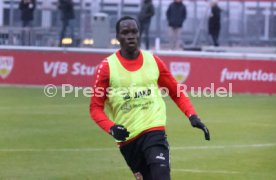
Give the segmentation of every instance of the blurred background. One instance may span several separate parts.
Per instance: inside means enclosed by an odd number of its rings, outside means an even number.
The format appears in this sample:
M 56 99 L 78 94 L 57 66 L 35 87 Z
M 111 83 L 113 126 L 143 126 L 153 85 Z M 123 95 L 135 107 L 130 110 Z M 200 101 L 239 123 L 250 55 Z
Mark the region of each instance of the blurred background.
M 236 46 L 249 47 L 247 46 L 270 47 L 276 46 L 276 2 L 273 0 L 221 0 L 217 2 L 221 10 L 221 26 L 219 42 L 221 46 L 226 46 L 231 47 Z M 46 46 L 58 47 L 60 32 L 62 27 L 61 14 L 58 8 L 58 0 L 36 0 L 36 5 L 31 26 L 23 27 L 22 22 L 20 17 L 21 13 L 19 7 L 20 0 L 0 0 L 0 45 L 17 45 Z M 115 23 L 121 16 L 126 15 L 137 17 L 143 1 L 141 0 L 73 0 L 75 14 L 74 35 L 75 47 L 106 47 L 111 48 L 117 45 L 115 39 Z M 208 0 L 184 0 L 187 10 L 187 16 L 182 28 L 181 39 L 183 46 L 193 48 L 198 47 L 202 48 L 212 45 L 211 39 L 208 35 L 208 15 L 210 7 Z M 151 22 L 149 37 L 150 41 L 150 48 L 156 48 L 157 44 L 162 49 L 167 49 L 169 40 L 168 25 L 166 17 L 166 11 L 172 0 L 152 0 L 155 12 Z M 96 43 L 98 38 L 102 39 L 100 44 Z
M 90 97 L 84 87 L 90 87 L 98 65 L 103 60 L 118 49 L 119 45 L 115 38 L 115 25 L 117 20 L 125 14 L 137 18 L 143 6 L 144 0 L 0 0 L 0 180 L 75 179 L 127 180 L 134 179 L 112 137 L 104 133 L 91 119 L 89 111 Z M 219 0 L 220 16 L 219 46 L 215 46 L 209 33 L 209 23 L 211 8 L 209 0 L 183 0 L 187 10 L 187 15 L 183 25 L 180 29 L 181 48 L 172 50 L 170 46 L 170 28 L 167 21 L 166 12 L 173 0 L 153 0 L 154 11 L 149 30 L 149 50 L 161 58 L 179 84 L 185 84 L 197 112 L 210 130 L 212 141 L 204 141 L 202 132 L 190 127 L 189 122 L 171 99 L 165 98 L 167 109 L 168 124 L 166 128 L 171 148 L 172 180 L 200 180 L 254 179 L 276 180 L 276 123 L 276 0 Z M 68 90 L 62 85 L 70 85 L 77 87 L 69 93 L 63 93 Z M 64 21 L 63 7 L 69 12 L 66 16 L 72 21 Z M 222 94 L 226 91 L 226 96 L 218 96 L 217 92 Z M 65 1 L 72 7 L 61 5 Z M 142 50 L 147 46 L 142 42 Z M 196 92 L 193 96 L 192 89 Z

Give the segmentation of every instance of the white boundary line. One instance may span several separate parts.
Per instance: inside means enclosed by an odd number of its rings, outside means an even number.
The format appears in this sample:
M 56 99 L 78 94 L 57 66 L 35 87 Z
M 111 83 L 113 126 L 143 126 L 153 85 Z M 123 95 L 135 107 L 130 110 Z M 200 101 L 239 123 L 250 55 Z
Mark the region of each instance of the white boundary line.
M 193 150 L 202 149 L 200 150 L 209 149 L 217 149 L 234 148 L 258 148 L 271 147 L 276 146 L 276 143 L 269 143 L 265 144 L 253 144 L 237 145 L 222 145 L 206 146 L 195 146 L 179 147 L 173 147 L 170 149 L 175 150 Z
M 171 168 L 171 171 L 177 172 L 190 173 L 199 173 L 214 174 L 237 174 L 242 173 L 238 171 L 234 171 L 220 170 L 209 170 L 193 169 L 179 169 Z M 126 170 L 130 168 L 124 166 L 122 167 L 117 167 L 117 169 L 124 169 Z
M 13 148 L 15 149 L 11 148 L 3 149 L 5 148 L 0 148 L 0 152 L 88 152 L 107 151 L 114 151 L 119 149 L 117 148 L 59 148 L 50 148 L 46 149 L 40 148 Z M 257 144 L 237 145 L 226 145 L 206 146 L 196 146 L 176 147 L 172 147 L 169 149 L 174 150 L 199 150 L 218 149 L 225 149 L 232 148 L 236 149 L 243 148 L 260 148 L 275 147 L 276 145 L 276 143 L 270 143 L 266 144 Z
M 207 170 L 191 169 L 172 169 L 172 171 L 180 172 L 193 173 L 209 173 L 214 174 L 212 173 L 217 174 L 236 174 L 241 173 L 237 171 L 233 171 L 219 170 Z

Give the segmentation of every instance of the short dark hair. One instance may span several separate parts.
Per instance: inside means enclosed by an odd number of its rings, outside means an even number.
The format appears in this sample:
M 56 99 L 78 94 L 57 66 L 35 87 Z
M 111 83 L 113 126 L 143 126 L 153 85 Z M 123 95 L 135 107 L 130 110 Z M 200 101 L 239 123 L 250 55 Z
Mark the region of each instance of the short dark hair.
M 130 16 L 124 16 L 120 18 L 116 23 L 116 36 L 119 32 L 119 30 L 121 21 L 128 20 L 134 20 L 136 23 L 139 29 L 139 25 L 136 19 Z

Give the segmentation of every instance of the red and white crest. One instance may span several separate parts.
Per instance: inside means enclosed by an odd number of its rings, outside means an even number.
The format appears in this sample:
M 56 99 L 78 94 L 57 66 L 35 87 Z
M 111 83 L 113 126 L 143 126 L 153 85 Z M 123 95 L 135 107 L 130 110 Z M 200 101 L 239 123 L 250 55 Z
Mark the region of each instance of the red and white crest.
M 3 80 L 4 79 L 9 75 L 13 68 L 14 60 L 15 59 L 11 56 L 0 56 L 0 76 Z
M 190 70 L 190 63 L 186 62 L 171 62 L 170 65 L 170 70 L 172 74 L 177 81 L 178 83 L 182 83 L 186 81 L 187 77 L 189 76 Z

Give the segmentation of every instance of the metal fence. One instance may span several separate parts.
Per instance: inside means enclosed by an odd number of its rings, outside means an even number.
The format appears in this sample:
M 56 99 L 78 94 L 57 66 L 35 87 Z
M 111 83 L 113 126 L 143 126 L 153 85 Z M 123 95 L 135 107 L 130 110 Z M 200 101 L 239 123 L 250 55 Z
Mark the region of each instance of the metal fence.
M 219 5 L 222 9 L 220 41 L 220 45 L 230 46 L 234 45 L 243 46 L 276 46 L 276 2 L 273 0 L 220 0 Z M 37 5 L 32 28 L 21 28 L 20 13 L 18 6 L 19 0 L 0 0 L 0 44 L 9 45 L 24 45 L 47 46 L 57 46 L 61 27 L 60 15 L 57 6 L 57 0 L 46 0 L 48 1 L 37 0 Z M 128 15 L 136 17 L 141 7 L 142 0 L 74 0 L 76 17 L 74 30 L 77 43 L 77 46 L 85 46 L 82 40 L 96 36 L 93 32 L 93 17 L 95 13 L 102 12 L 108 14 L 109 18 L 109 39 L 115 38 L 115 23 L 122 15 Z M 187 18 L 184 24 L 181 39 L 186 46 L 202 46 L 211 44 L 207 31 L 207 23 L 209 3 L 205 0 L 183 0 L 188 10 Z M 155 8 L 155 15 L 152 20 L 150 31 L 150 35 L 151 45 L 154 45 L 156 38 L 160 39 L 162 47 L 166 48 L 168 41 L 168 28 L 165 13 L 172 0 L 153 0 Z

